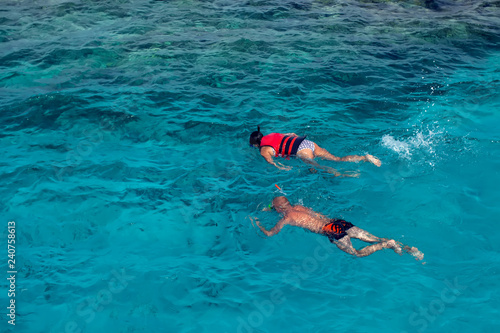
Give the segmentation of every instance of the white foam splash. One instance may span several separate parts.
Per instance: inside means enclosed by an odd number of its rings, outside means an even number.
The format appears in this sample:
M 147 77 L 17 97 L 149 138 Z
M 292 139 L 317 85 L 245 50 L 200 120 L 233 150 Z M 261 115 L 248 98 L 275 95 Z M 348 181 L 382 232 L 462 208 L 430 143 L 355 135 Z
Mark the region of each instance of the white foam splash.
M 400 141 L 394 138 L 393 136 L 389 135 L 384 135 L 382 138 L 382 145 L 385 147 L 390 149 L 399 154 L 400 157 L 403 157 L 409 159 L 411 158 L 410 145 L 406 142 Z
M 381 141 L 381 145 L 393 151 L 398 154 L 400 158 L 404 158 L 410 160 L 414 154 L 423 153 L 428 156 L 428 155 L 435 156 L 435 150 L 436 140 L 439 141 L 439 136 L 440 132 L 430 131 L 426 134 L 422 133 L 421 131 L 417 131 L 413 136 L 409 137 L 399 140 L 388 134 L 383 136 Z

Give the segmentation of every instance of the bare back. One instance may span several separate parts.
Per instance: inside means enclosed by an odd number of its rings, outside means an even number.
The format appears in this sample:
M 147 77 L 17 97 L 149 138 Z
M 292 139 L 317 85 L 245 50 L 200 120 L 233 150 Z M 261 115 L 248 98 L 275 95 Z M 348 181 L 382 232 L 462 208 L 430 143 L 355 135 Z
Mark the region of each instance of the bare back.
M 312 231 L 316 233 L 321 233 L 323 228 L 326 224 L 330 222 L 330 219 L 327 217 L 310 209 L 300 205 L 296 205 L 288 209 L 284 215 L 283 219 L 287 221 L 287 224 L 304 228 Z

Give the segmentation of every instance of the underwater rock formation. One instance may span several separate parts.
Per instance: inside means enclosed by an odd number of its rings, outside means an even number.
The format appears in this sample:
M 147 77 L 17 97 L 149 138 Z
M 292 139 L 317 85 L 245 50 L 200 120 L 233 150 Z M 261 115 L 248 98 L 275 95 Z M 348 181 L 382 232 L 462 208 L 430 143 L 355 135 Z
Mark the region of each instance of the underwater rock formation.
M 360 2 L 367 3 L 402 3 L 411 4 L 427 8 L 433 10 L 440 10 L 440 6 L 438 4 L 436 0 L 359 0 Z

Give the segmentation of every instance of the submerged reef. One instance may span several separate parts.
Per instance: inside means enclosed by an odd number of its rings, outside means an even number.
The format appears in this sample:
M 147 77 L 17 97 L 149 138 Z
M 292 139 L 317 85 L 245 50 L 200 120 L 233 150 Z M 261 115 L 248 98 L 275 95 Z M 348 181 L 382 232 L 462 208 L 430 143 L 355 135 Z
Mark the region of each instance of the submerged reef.
M 357 0 L 363 3 L 399 3 L 419 6 L 433 10 L 439 10 L 441 9 L 438 3 L 438 1 L 434 0 Z M 318 2 L 323 4 L 326 5 L 332 5 L 339 2 L 337 1 L 339 0 L 318 0 Z

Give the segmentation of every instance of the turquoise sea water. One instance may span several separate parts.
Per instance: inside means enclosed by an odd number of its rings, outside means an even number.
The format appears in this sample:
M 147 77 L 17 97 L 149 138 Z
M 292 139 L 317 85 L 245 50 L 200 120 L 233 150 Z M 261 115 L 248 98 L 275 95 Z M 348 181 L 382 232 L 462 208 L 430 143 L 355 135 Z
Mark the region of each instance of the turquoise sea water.
M 500 326 L 500 266 L 498 243 L 500 236 L 500 2 L 491 0 L 379 1 L 360 0 L 276 1 L 83 1 L 43 0 L 39 1 L 3 1 L 0 10 L 0 175 L 1 247 L 7 249 L 8 221 L 16 222 L 16 326 L 8 324 L 8 283 L 2 278 L 0 332 L 30 332 L 496 332 Z M 343 218 L 379 236 L 392 238 L 417 247 L 425 253 L 425 265 L 387 250 L 359 260 L 340 251 L 323 237 L 290 226 L 268 240 L 256 231 L 248 218 L 257 217 L 269 228 L 279 219 L 278 214 L 258 210 L 278 194 L 274 184 L 279 184 L 293 203 L 300 203 L 329 216 Z M 294 169 L 283 172 L 267 164 L 248 144 L 248 136 L 259 124 L 263 132 L 293 132 L 306 136 L 337 156 L 370 153 L 382 159 L 382 166 L 319 161 L 340 170 L 360 172 L 360 178 L 337 178 L 321 172 L 313 173 L 300 160 L 281 161 Z M 6 250 L 1 260 L 4 277 L 8 277 Z

